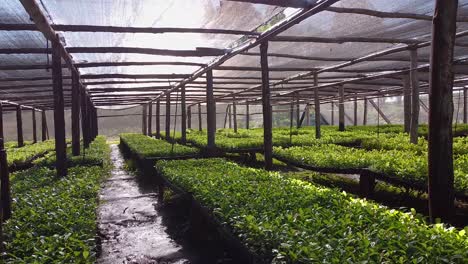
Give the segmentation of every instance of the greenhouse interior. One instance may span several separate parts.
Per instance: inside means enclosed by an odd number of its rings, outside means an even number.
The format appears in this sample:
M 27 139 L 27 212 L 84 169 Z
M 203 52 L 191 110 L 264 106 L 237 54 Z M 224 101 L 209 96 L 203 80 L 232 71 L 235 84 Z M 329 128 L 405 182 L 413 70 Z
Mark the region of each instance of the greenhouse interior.
M 0 6 L 0 263 L 140 263 L 144 264 L 379 263 L 468 263 L 468 0 L 78 0 L 2 0 Z

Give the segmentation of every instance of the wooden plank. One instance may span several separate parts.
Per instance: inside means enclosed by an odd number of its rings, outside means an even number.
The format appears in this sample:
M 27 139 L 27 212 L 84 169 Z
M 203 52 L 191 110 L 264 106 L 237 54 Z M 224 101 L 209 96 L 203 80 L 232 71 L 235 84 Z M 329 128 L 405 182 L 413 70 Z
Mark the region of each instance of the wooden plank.
M 72 53 L 122 53 L 143 54 L 164 56 L 187 57 L 203 57 L 220 56 L 225 54 L 228 50 L 223 49 L 198 47 L 194 50 L 176 50 L 160 49 L 148 48 L 126 47 L 66 47 L 67 52 Z
M 250 106 L 248 101 L 246 101 L 245 106 L 245 121 L 246 129 L 250 129 Z
M 356 94 L 353 102 L 353 105 L 354 115 L 353 122 L 354 120 L 353 125 L 356 126 L 358 125 L 358 109 L 357 96 Z
M 412 106 L 411 99 L 411 87 L 410 78 L 409 74 L 405 74 L 404 76 L 403 74 L 403 90 L 404 110 L 404 132 L 409 133 L 410 133 L 411 117 L 411 104 Z
M 168 142 L 170 139 L 170 120 L 171 106 L 170 93 L 167 93 L 166 96 L 165 121 L 165 138 Z
M 192 129 L 192 112 L 191 108 L 192 110 L 191 106 L 188 106 L 187 109 L 187 127 L 188 129 Z
M 260 63 L 262 70 L 262 106 L 264 129 L 264 148 L 265 170 L 271 170 L 273 165 L 273 153 L 272 130 L 272 108 L 270 102 L 269 72 L 268 57 L 268 42 L 264 42 L 260 44 L 260 52 L 261 54 Z
M 156 114 L 156 121 L 155 119 L 156 125 L 156 138 L 159 139 L 161 138 L 161 134 L 160 121 L 161 123 L 160 116 L 160 100 L 156 100 L 156 111 L 155 116 Z
M 340 85 L 338 88 L 339 100 L 339 106 L 338 104 L 339 110 L 339 131 L 344 131 L 345 129 L 345 120 L 344 114 L 345 116 L 344 103 L 344 85 Z
M 206 81 L 207 85 L 206 89 L 207 115 L 207 143 L 208 155 L 214 154 L 214 150 L 216 146 L 215 144 L 216 122 L 216 103 L 214 99 L 213 92 L 213 74 L 210 69 L 206 74 Z
M 315 136 L 317 139 L 321 138 L 321 120 L 320 107 L 319 94 L 318 89 L 315 89 L 314 92 L 314 101 L 315 121 Z M 314 86 L 317 86 L 318 84 L 318 74 L 314 74 Z
M 52 44 L 52 70 L 54 98 L 54 123 L 55 139 L 56 161 L 56 169 L 58 177 L 63 177 L 67 175 L 67 166 L 66 145 L 65 130 L 64 107 L 64 101 L 62 81 L 61 53 L 60 48 L 60 43 L 54 41 Z
M 188 28 L 180 27 L 182 28 L 166 27 L 130 27 L 108 26 L 86 25 L 71 25 L 55 24 L 50 26 L 56 31 L 65 32 L 98 32 L 121 33 L 148 33 L 152 34 L 175 33 L 193 33 L 216 34 L 239 35 L 244 35 L 255 36 L 260 34 L 256 32 L 238 30 L 234 30 L 210 28 Z M 0 24 L 0 30 L 13 31 L 36 31 L 37 27 L 33 24 Z
M 418 69 L 418 64 L 417 59 L 418 55 L 417 53 L 417 49 L 411 49 L 410 52 L 411 65 L 410 66 L 411 72 L 410 70 L 411 92 L 412 90 L 411 97 L 411 111 L 410 134 L 410 142 L 417 145 L 418 140 L 418 136 L 419 114 L 419 81 L 417 67 Z
M 78 68 L 104 67 L 108 67 L 113 66 L 111 67 L 124 66 L 186 66 L 203 67 L 207 65 L 202 63 L 188 62 L 146 62 L 142 61 L 138 62 L 132 62 L 124 61 L 122 62 L 95 62 L 77 63 L 74 65 Z
M 185 74 L 85 74 L 80 76 L 83 79 L 112 79 L 110 78 L 119 79 L 178 79 L 185 78 L 189 75 Z
M 86 90 L 83 88 L 79 90 L 81 94 L 80 96 L 80 100 L 81 120 L 81 126 L 83 138 L 83 142 L 84 148 L 88 148 L 89 146 L 89 136 L 87 132 L 88 132 L 88 121 L 87 104 L 86 106 L 87 100 Z
M 233 121 L 234 131 L 236 134 L 238 130 L 237 121 L 237 105 L 235 97 L 233 97 L 232 109 L 233 113 Z
M 468 92 L 468 88 L 464 87 L 463 90 L 463 122 L 464 124 L 468 123 L 468 115 L 467 117 L 468 111 L 467 98 Z
M 78 73 L 73 71 L 72 74 L 72 101 L 71 116 L 72 144 L 72 156 L 80 156 L 80 123 L 79 125 L 80 117 L 80 88 L 79 77 Z
M 375 102 L 371 99 L 368 100 L 371 104 L 376 110 L 380 116 L 384 119 L 387 124 L 391 124 L 391 121 L 389 119 L 383 112 Z
M 387 38 L 358 37 L 340 37 L 328 38 L 322 37 L 300 36 L 276 36 L 269 41 L 278 42 L 303 43 L 334 43 L 338 44 L 349 43 L 378 43 L 401 44 L 405 44 L 409 45 L 422 43 L 423 41 L 412 39 Z
M 186 137 L 187 131 L 187 119 L 186 100 L 186 93 L 185 86 L 182 86 L 181 89 L 181 143 L 185 145 L 186 141 L 187 135 Z
M 18 147 L 20 147 L 24 146 L 23 128 L 22 119 L 22 110 L 21 105 L 17 105 L 16 108 L 16 114 L 17 132 L 17 141 Z
M 37 131 L 36 114 L 36 109 L 33 108 L 32 111 L 32 131 L 33 139 L 33 143 L 37 143 Z
M 296 100 L 295 104 L 296 108 L 295 110 L 296 118 L 296 127 L 297 129 L 300 128 L 300 107 L 299 94 L 298 92 L 295 96 Z
M 450 1 L 436 0 L 432 31 L 431 61 L 429 103 L 429 121 L 428 154 L 429 175 L 428 180 L 429 208 L 430 219 L 434 224 L 438 218 L 444 221 L 450 220 L 455 213 L 454 202 L 454 181 L 452 129 L 453 109 L 453 63 L 456 27 L 456 23 L 455 19 L 457 14 L 458 0 Z

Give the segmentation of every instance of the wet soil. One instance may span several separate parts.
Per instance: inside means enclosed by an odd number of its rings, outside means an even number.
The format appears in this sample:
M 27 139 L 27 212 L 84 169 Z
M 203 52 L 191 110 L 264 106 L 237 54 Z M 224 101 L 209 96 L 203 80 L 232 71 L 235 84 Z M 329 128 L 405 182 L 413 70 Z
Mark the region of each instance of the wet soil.
M 189 234 L 189 229 L 187 209 L 175 199 L 168 203 L 164 203 L 158 199 L 156 183 L 149 177 L 142 176 L 137 173 L 125 170 L 125 161 L 116 145 L 112 145 L 111 159 L 114 165 L 110 178 L 105 181 L 100 192 L 100 205 L 98 209 L 98 232 L 101 240 L 99 254 L 97 263 L 106 264 L 126 263 L 163 264 L 233 263 L 227 253 L 223 244 L 211 239 L 205 239 L 201 243 L 199 238 L 192 238 Z M 213 236 L 208 231 L 206 238 Z

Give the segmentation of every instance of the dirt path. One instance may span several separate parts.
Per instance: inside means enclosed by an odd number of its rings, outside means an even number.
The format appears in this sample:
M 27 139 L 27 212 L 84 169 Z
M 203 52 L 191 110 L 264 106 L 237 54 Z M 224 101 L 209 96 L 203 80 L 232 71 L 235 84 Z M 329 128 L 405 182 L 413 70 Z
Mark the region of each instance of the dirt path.
M 111 176 L 103 185 L 100 194 L 101 204 L 98 209 L 98 226 L 101 239 L 101 253 L 98 259 L 97 263 L 107 264 L 128 263 L 198 263 L 197 257 L 190 253 L 181 245 L 172 239 L 168 233 L 161 214 L 157 209 L 158 205 L 156 190 L 149 184 L 142 183 L 137 177 L 124 169 L 124 160 L 117 146 L 112 144 L 111 158 L 114 165 Z

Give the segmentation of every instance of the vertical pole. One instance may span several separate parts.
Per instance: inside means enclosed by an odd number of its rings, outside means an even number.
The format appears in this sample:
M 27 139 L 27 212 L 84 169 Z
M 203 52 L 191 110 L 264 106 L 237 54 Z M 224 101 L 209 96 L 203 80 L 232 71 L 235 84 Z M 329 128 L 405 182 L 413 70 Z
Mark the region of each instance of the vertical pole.
M 89 140 L 88 127 L 88 120 L 87 105 L 87 101 L 85 89 L 82 86 L 80 99 L 81 103 L 80 111 L 81 109 L 81 126 L 83 138 L 83 142 L 84 148 L 88 148 L 89 147 L 89 143 L 88 138 Z
M 18 147 L 20 147 L 24 146 L 23 130 L 22 121 L 22 109 L 20 105 L 17 105 L 16 108 L 16 112 L 17 130 L 17 137 Z
M 142 133 L 143 135 L 147 135 L 148 130 L 147 125 L 147 105 L 145 104 L 143 105 L 142 106 Z
M 2 222 L 8 220 L 11 216 L 11 200 L 10 183 L 8 167 L 7 156 L 6 150 L 4 148 L 4 139 L 0 137 L 0 146 L 3 146 L 0 150 L 0 185 L 1 183 L 0 190 L 0 195 L 2 215 Z
M 339 131 L 344 131 L 345 129 L 345 125 L 344 114 L 345 116 L 344 107 L 344 85 L 340 85 L 338 91 L 339 89 Z
M 334 125 L 334 115 L 335 113 L 333 100 L 331 103 L 331 125 Z
M 80 127 L 79 123 L 80 109 L 80 93 L 79 88 L 80 90 L 79 77 L 77 71 L 72 71 L 72 103 L 71 110 L 72 128 L 71 126 L 72 134 L 72 156 L 76 156 L 80 155 Z
M 246 106 L 245 116 L 246 128 L 247 129 L 251 128 L 250 127 L 250 115 L 249 102 L 247 101 L 245 106 Z
M 235 99 L 235 97 L 233 97 L 232 109 L 233 113 L 233 121 L 234 131 L 236 134 L 238 130 L 237 121 L 237 105 Z
M 54 105 L 54 125 L 55 137 L 56 159 L 56 168 L 58 177 L 62 177 L 67 175 L 67 164 L 66 147 L 65 130 L 64 107 L 64 102 L 62 82 L 62 71 L 61 58 L 60 43 L 53 41 L 52 44 L 52 75 L 53 83 Z
M 314 90 L 314 97 L 315 125 L 315 135 L 317 139 L 321 138 L 321 118 L 320 109 L 319 92 L 317 88 L 318 84 L 318 74 L 316 73 L 314 73 L 314 87 L 316 87 Z
M 231 106 L 229 103 L 228 108 L 228 119 L 229 129 L 233 128 L 232 127 L 232 115 L 231 110 Z
M 418 60 L 417 49 L 411 49 L 410 51 L 411 67 L 410 75 L 412 92 L 411 118 L 410 129 L 410 142 L 417 145 L 418 139 L 418 133 L 419 111 L 419 81 L 417 68 L 418 66 Z
M 411 99 L 411 89 L 410 78 L 409 74 L 407 74 L 403 76 L 403 90 L 404 96 L 403 94 L 404 106 L 404 132 L 409 133 L 410 133 L 411 115 L 411 104 L 412 106 Z
M 161 134 L 160 117 L 160 100 L 159 98 L 156 102 L 156 111 L 155 116 L 156 114 L 156 121 L 155 119 L 156 125 L 156 138 L 159 139 L 161 138 Z
M 363 105 L 363 125 L 367 125 L 367 121 L 368 109 L 368 103 L 367 98 L 364 98 Z
M 307 104 L 305 109 L 306 113 L 305 112 L 306 118 L 306 126 L 310 126 L 310 104 Z
M 464 87 L 463 92 L 463 122 L 464 124 L 468 123 L 467 112 L 468 108 L 467 110 L 467 98 L 468 88 L 466 87 Z
M 429 198 L 429 212 L 432 223 L 438 218 L 446 221 L 452 217 L 454 213 L 454 179 L 452 143 L 453 95 L 453 80 L 454 76 L 453 67 L 453 62 L 458 2 L 457 0 L 450 1 L 440 0 L 436 0 L 435 11 L 433 19 L 430 72 L 429 115 L 428 158 L 429 170 L 428 190 Z
M 292 100 L 290 104 L 290 130 L 292 129 L 294 121 L 294 101 Z
M 297 93 L 295 93 L 296 101 L 296 112 L 295 110 L 296 118 L 296 128 L 299 129 L 300 127 L 300 105 L 299 94 Z
M 4 136 L 3 119 L 3 105 L 1 101 L 0 102 L 0 139 L 3 139 L 4 140 Z M 4 141 L 2 141 L 0 143 L 0 149 L 3 149 L 4 147 Z
M 182 86 L 181 89 L 181 132 L 181 140 L 182 144 L 185 144 L 186 142 L 186 135 L 187 121 L 186 102 L 186 95 L 185 86 Z
M 265 170 L 272 170 L 272 154 L 273 150 L 272 143 L 272 108 L 270 102 L 269 72 L 268 59 L 268 42 L 263 42 L 260 46 L 261 65 L 262 77 L 262 101 L 264 129 L 264 148 Z
M 171 110 L 170 93 L 166 94 L 166 103 L 165 120 L 165 138 L 168 142 L 170 139 L 170 118 Z
M 208 154 L 213 154 L 215 146 L 216 119 L 216 107 L 214 98 L 213 93 L 213 77 L 212 70 L 209 70 L 206 74 L 206 81 L 207 85 L 206 89 L 207 115 L 207 142 Z
M 41 131 L 42 141 L 46 141 L 47 139 L 47 129 L 46 116 L 46 112 L 44 108 L 41 113 Z
M 202 131 L 202 116 L 201 103 L 198 103 L 198 123 L 199 131 Z
M 148 104 L 148 120 L 147 122 L 148 126 L 147 124 L 148 133 L 147 131 L 148 136 L 152 137 L 153 136 L 152 133 L 152 122 L 153 114 L 152 116 L 153 110 L 153 104 L 154 103 L 150 102 Z
M 192 114 L 191 107 L 193 106 L 188 106 L 187 109 L 187 128 L 190 129 L 192 128 Z
M 354 101 L 354 118 L 353 122 L 354 121 L 353 125 L 356 126 L 358 125 L 358 109 L 357 98 L 358 100 L 357 96 L 355 96 Z
M 99 133 L 98 130 L 99 132 L 98 121 L 98 116 L 97 111 L 98 109 L 94 106 L 93 105 L 94 121 L 95 122 L 94 129 L 95 129 L 94 134 L 93 141 Z
M 36 110 L 34 107 L 32 110 L 32 124 L 33 143 L 37 143 L 37 131 L 36 114 Z

